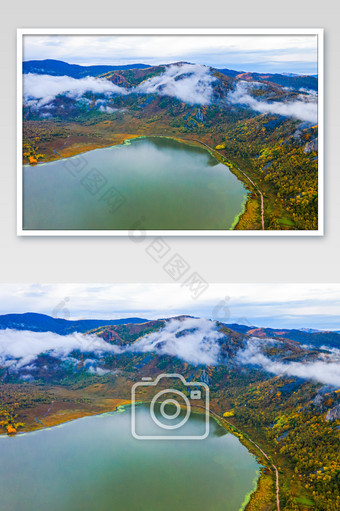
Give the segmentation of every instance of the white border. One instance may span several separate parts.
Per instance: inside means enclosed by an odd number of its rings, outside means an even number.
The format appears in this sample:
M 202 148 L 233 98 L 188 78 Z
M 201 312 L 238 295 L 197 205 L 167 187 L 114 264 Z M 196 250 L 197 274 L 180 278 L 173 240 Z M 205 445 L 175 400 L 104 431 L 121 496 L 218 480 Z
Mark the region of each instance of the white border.
M 53 34 L 100 35 L 241 35 L 316 35 L 318 47 L 318 176 L 318 229 L 313 231 L 298 230 L 286 231 L 259 230 L 253 231 L 247 230 L 149 230 L 142 233 L 148 236 L 191 236 L 195 237 L 202 236 L 213 236 L 217 237 L 234 236 L 324 236 L 324 230 L 324 29 L 319 29 L 194 29 L 103 29 L 36 29 L 31 28 L 27 29 L 17 29 L 17 236 L 110 236 L 123 237 L 131 235 L 130 231 L 124 230 L 24 230 L 22 223 L 23 206 L 22 189 L 22 67 L 22 44 L 24 35 L 48 35 Z

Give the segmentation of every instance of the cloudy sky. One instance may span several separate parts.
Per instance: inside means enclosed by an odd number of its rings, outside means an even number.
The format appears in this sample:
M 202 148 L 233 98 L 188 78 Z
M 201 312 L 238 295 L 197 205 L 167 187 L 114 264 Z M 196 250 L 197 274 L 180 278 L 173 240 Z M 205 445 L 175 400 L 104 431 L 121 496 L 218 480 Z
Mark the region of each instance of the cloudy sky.
M 126 35 L 103 35 L 99 36 L 71 35 L 25 35 L 23 52 L 24 60 L 58 59 L 73 64 L 87 65 L 100 64 L 115 65 L 141 63 L 149 65 L 164 64 L 179 61 L 188 61 L 194 63 L 208 65 L 219 68 L 229 68 L 242 71 L 263 72 L 282 72 L 302 74 L 317 74 L 317 37 L 312 35 L 138 35 L 134 36 Z
M 37 312 L 59 317 L 74 319 L 84 318 L 113 319 L 137 316 L 149 319 L 160 317 L 168 317 L 180 314 L 188 314 L 222 321 L 267 327 L 332 329 L 340 331 L 340 284 L 211 284 L 197 299 L 193 299 L 190 288 L 178 284 L 15 284 L 1 284 L 0 289 L 0 314 L 12 313 Z

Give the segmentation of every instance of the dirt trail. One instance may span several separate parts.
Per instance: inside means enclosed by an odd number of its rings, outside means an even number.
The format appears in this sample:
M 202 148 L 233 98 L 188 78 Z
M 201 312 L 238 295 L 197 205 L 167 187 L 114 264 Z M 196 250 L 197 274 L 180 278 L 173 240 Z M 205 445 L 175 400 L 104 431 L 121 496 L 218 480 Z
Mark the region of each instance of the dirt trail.
M 237 167 L 237 170 L 243 174 L 252 184 L 255 189 L 260 194 L 261 202 L 261 220 L 262 230 L 265 230 L 264 223 L 264 201 L 262 192 L 259 189 L 247 174 L 243 171 Z
M 42 419 L 46 417 L 50 412 L 53 407 L 54 403 L 54 401 L 52 401 L 50 406 L 47 411 L 42 417 Z M 36 417 L 35 420 L 37 422 L 43 426 L 46 427 L 44 423 Z

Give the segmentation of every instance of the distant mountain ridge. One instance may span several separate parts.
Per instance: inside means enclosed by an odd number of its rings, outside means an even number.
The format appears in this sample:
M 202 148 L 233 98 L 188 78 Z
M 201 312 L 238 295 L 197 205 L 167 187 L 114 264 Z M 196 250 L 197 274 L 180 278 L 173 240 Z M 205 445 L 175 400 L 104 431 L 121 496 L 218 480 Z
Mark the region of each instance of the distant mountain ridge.
M 299 343 L 312 345 L 316 347 L 326 346 L 340 349 L 340 335 L 339 331 L 324 331 L 304 328 L 302 329 L 281 329 L 265 328 L 233 324 L 227 324 L 226 326 L 231 329 L 246 335 L 250 335 L 262 338 L 282 338 L 294 341 Z
M 83 78 L 87 76 L 97 76 L 111 72 L 121 70 L 146 69 L 153 66 L 140 63 L 124 65 L 94 65 L 88 66 L 68 63 L 63 61 L 52 59 L 44 60 L 32 60 L 23 62 L 23 73 L 45 74 L 55 76 L 67 76 L 75 78 Z M 300 88 L 305 88 L 314 90 L 318 90 L 318 79 L 313 75 L 299 75 L 288 73 L 259 73 L 234 70 L 224 68 L 220 69 L 216 68 L 216 71 L 230 78 L 249 81 L 268 81 L 282 86 Z
M 270 82 L 275 83 L 283 87 L 304 88 L 314 90 L 318 90 L 318 78 L 314 75 L 300 75 L 285 73 L 274 73 L 276 74 L 237 71 L 226 69 L 218 69 L 219 72 L 229 77 L 249 81 Z
M 28 312 L 21 314 L 10 314 L 0 315 L 0 330 L 6 329 L 25 330 L 41 332 L 52 332 L 62 335 L 66 335 L 75 332 L 83 333 L 104 327 L 150 323 L 164 323 L 165 319 L 160 319 L 156 321 L 150 321 L 149 319 L 134 317 L 119 319 L 106 320 L 94 319 L 70 320 L 61 318 L 55 318 L 48 315 Z M 297 342 L 301 344 L 308 344 L 319 348 L 323 345 L 340 349 L 340 331 L 324 331 L 304 328 L 300 329 L 277 329 L 243 325 L 235 323 L 227 324 L 220 324 L 227 328 L 233 333 L 237 333 L 247 337 L 252 336 L 262 338 L 279 338 Z M 179 316 L 175 319 L 183 319 L 191 316 Z
M 63 61 L 51 59 L 44 60 L 39 60 L 23 61 L 23 73 L 45 74 L 57 76 L 67 76 L 75 78 L 83 78 L 87 76 L 96 76 L 113 71 L 118 70 L 141 69 L 147 68 L 150 66 L 143 64 L 136 64 L 116 66 L 112 65 L 96 65 L 86 66 L 74 64 L 69 64 Z
M 339 360 L 338 353 L 325 353 L 315 348 L 307 349 L 291 339 L 291 335 L 300 335 L 307 339 L 337 333 L 263 328 L 235 323 L 227 326 L 217 321 L 215 326 L 191 316 L 176 316 L 174 326 L 167 324 L 170 318 L 137 323 L 141 318 L 129 318 L 114 321 L 123 323 L 110 327 L 110 321 L 105 321 L 106 326 L 91 330 L 91 338 L 57 338 L 53 335 L 24 332 L 7 332 L 3 332 L 0 357 L 0 433 L 11 435 L 57 425 L 81 417 L 119 410 L 117 403 L 131 403 L 131 389 L 145 380 L 156 383 L 156 378 L 163 373 L 172 377 L 179 374 L 188 382 L 204 383 L 209 386 L 209 408 L 216 415 L 221 417 L 221 428 L 226 418 L 229 433 L 233 433 L 261 462 L 260 497 L 255 503 L 268 504 L 267 509 L 272 509 L 276 496 L 274 480 L 278 481 L 279 495 L 285 509 L 296 510 L 317 509 L 322 511 L 339 509 L 339 483 L 340 383 L 337 371 Z M 81 320 L 76 322 L 55 318 L 42 314 L 27 313 L 1 315 L 0 327 L 54 327 L 97 322 L 101 320 Z M 148 384 L 142 387 L 141 402 L 154 402 L 155 391 L 173 392 L 163 379 L 156 388 Z M 197 405 L 191 399 L 190 387 L 181 385 L 179 395 L 187 395 L 191 406 Z M 206 358 L 209 353 L 219 355 L 215 358 Z M 262 480 L 270 488 L 263 490 Z M 277 337 L 278 342 L 272 342 L 273 337 Z M 110 345 L 104 350 L 104 342 Z M 137 324 L 125 323 L 135 320 Z
M 138 324 L 147 322 L 147 319 L 137 318 L 133 317 L 124 319 L 108 320 L 87 319 L 81 320 L 70 320 L 59 318 L 55 318 L 44 314 L 32 313 L 25 313 L 21 314 L 12 314 L 0 315 L 0 330 L 6 329 L 25 330 L 40 332 L 53 332 L 63 336 L 75 332 L 84 332 L 104 326 L 131 324 Z
M 265 194 L 263 219 L 265 230 L 316 230 L 318 226 L 318 96 L 316 92 L 317 79 L 308 77 L 289 77 L 282 75 L 259 75 L 223 69 L 223 73 L 212 67 L 181 62 L 141 68 L 112 70 L 105 73 L 103 68 L 89 71 L 98 76 L 91 79 L 78 79 L 57 75 L 68 73 L 74 77 L 74 66 L 53 60 L 49 70 L 40 63 L 24 62 L 23 89 L 23 134 L 22 155 L 23 163 L 32 165 L 74 155 L 87 150 L 114 145 L 133 135 L 162 136 L 196 141 L 217 150 L 216 156 L 233 168 L 232 172 L 251 189 L 257 184 Z M 235 229 L 246 230 L 262 230 L 261 208 L 253 207 L 247 221 L 241 215 Z M 77 73 L 88 74 L 85 68 L 76 66 Z M 256 194 L 247 201 L 259 202 Z M 276 78 L 289 86 L 272 82 Z M 241 167 L 248 172 L 244 175 L 238 171 Z M 34 74 L 35 70 L 49 75 Z

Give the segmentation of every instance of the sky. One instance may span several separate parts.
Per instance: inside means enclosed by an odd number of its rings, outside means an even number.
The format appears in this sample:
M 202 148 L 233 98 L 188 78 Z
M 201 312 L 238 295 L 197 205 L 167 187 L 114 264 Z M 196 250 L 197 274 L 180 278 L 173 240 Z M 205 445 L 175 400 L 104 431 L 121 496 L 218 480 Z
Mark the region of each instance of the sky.
M 87 318 L 112 319 L 131 317 L 141 317 L 147 319 L 167 317 L 184 314 L 217 320 L 222 322 L 279 328 L 311 328 L 329 330 L 340 330 L 340 284 L 211 284 L 194 300 L 190 288 L 181 284 L 0 284 L 0 314 L 32 312 L 42 313 L 67 319 L 83 319 Z
M 182 61 L 212 66 L 218 68 L 227 68 L 242 71 L 280 73 L 317 74 L 317 37 L 312 35 L 133 35 L 89 35 L 24 35 L 23 60 L 36 60 L 51 59 L 62 60 L 72 64 L 89 65 L 101 64 L 114 65 L 141 63 L 148 65 L 168 64 L 173 62 Z

